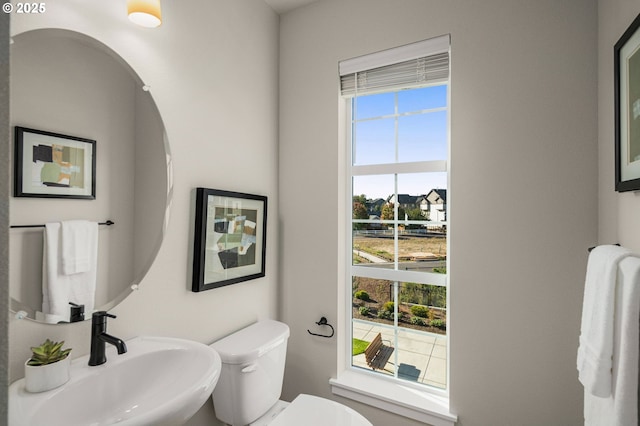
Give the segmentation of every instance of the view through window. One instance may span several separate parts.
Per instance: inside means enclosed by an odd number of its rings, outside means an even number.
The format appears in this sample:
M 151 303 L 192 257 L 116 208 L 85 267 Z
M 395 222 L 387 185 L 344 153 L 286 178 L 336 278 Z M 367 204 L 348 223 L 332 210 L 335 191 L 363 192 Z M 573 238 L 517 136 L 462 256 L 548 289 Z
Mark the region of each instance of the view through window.
M 352 366 L 401 380 L 447 390 L 447 231 L 448 209 L 447 198 L 449 139 L 448 70 L 447 78 L 403 88 L 359 94 L 356 87 L 354 96 L 347 97 L 351 139 L 350 162 L 352 213 L 349 247 L 352 307 L 351 312 Z M 363 77 L 356 73 L 353 78 L 356 82 Z

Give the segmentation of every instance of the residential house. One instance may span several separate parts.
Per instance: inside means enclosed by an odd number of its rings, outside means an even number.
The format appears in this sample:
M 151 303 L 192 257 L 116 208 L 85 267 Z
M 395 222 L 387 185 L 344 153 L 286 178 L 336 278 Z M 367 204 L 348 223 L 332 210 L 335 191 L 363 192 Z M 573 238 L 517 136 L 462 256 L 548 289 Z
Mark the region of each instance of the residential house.
M 446 221 L 447 197 L 447 189 L 433 189 L 426 195 L 421 207 L 422 209 L 426 208 L 428 212 L 428 216 L 431 221 Z
M 432 221 L 446 221 L 447 195 L 447 189 L 432 189 L 427 195 L 420 195 L 398 194 L 397 198 L 399 205 L 399 207 L 405 210 L 420 209 L 425 217 Z M 394 204 L 396 199 L 395 195 L 392 195 L 387 198 L 387 203 Z

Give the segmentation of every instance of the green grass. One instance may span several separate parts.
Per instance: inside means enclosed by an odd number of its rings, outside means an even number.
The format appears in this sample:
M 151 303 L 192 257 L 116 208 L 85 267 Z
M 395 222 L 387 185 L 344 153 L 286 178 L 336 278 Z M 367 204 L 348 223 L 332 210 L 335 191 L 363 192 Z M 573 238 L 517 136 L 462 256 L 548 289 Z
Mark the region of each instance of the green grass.
M 352 350 L 352 355 L 355 356 L 364 353 L 365 350 L 369 343 L 369 342 L 362 340 L 354 338 L 353 337 Z

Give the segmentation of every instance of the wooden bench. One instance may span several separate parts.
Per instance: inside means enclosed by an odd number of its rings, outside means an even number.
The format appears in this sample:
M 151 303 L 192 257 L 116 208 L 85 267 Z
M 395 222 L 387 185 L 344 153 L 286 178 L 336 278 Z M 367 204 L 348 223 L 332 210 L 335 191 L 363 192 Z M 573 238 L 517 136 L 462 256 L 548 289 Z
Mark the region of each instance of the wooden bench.
M 374 370 L 379 369 L 383 369 L 387 363 L 394 350 L 393 347 L 384 345 L 382 340 L 381 333 L 378 333 L 371 343 L 370 342 L 365 351 L 365 356 L 367 364 Z

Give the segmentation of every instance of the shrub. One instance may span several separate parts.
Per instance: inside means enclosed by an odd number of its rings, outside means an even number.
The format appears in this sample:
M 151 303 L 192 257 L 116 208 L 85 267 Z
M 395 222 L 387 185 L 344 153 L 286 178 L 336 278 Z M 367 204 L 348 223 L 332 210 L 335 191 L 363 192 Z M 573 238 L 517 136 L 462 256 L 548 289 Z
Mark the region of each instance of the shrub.
M 426 325 L 424 320 L 420 317 L 418 316 L 414 316 L 410 318 L 410 323 L 414 325 L 424 326 Z
M 393 320 L 393 311 L 381 310 L 377 313 L 378 318 L 390 320 Z
M 366 291 L 362 290 L 356 291 L 354 297 L 361 300 L 365 301 L 369 301 L 370 300 L 370 296 L 369 295 Z
M 412 305 L 410 309 L 411 313 L 416 317 L 427 318 L 429 314 L 430 310 L 426 307 L 421 305 Z
M 446 324 L 444 320 L 439 319 L 435 319 L 430 322 L 430 325 L 437 328 L 444 329 L 446 326 Z
M 361 306 L 359 309 L 359 313 L 364 316 L 369 316 L 370 312 L 370 310 L 369 308 L 365 306 Z
M 383 310 L 389 312 L 393 313 L 395 305 L 396 304 L 392 301 L 387 301 L 383 306 Z

